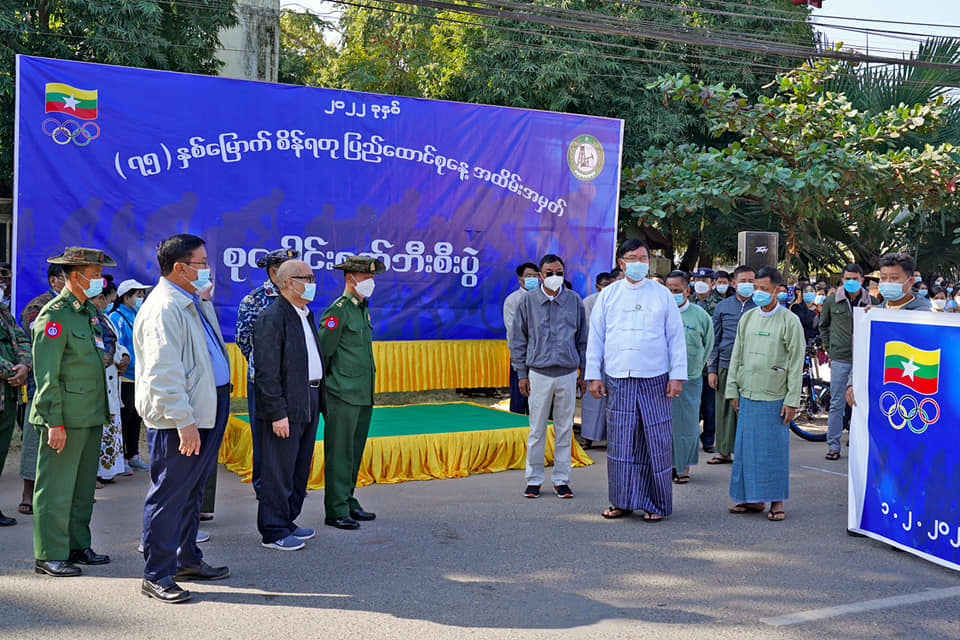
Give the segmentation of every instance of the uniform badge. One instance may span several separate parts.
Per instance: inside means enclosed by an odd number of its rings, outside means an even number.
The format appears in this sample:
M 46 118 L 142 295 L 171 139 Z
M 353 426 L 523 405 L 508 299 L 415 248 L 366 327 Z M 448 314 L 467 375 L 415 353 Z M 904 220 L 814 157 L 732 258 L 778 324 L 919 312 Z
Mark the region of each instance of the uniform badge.
M 331 330 L 335 329 L 338 325 L 338 318 L 334 317 L 330 317 L 325 320 L 324 324 L 327 329 Z
M 100 324 L 99 318 L 97 317 L 92 317 L 90 323 L 92 324 L 91 325 L 95 326 Z
M 60 336 L 62 328 L 60 324 L 52 321 L 46 324 L 44 331 L 47 336 L 51 338 L 56 338 Z

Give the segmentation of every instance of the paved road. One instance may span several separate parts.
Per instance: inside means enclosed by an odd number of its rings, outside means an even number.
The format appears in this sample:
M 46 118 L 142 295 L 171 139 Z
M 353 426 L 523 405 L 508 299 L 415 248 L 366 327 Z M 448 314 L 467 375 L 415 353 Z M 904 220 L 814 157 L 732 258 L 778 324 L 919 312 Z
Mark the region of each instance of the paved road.
M 597 515 L 607 503 L 604 451 L 591 451 L 598 463 L 573 472 L 574 500 L 522 499 L 523 474 L 517 471 L 450 480 L 371 486 L 358 491 L 365 507 L 378 513 L 378 519 L 351 533 L 322 526 L 322 494 L 311 492 L 300 524 L 321 528 L 304 551 L 286 553 L 261 549 L 255 526 L 255 504 L 250 487 L 222 468 L 216 518 L 208 527 L 214 538 L 203 547 L 210 563 L 230 565 L 232 578 L 219 583 L 193 583 L 194 601 L 183 605 L 163 605 L 138 594 L 142 561 L 136 550 L 147 478 L 142 473 L 100 490 L 93 520 L 95 549 L 113 556 L 110 566 L 85 568 L 82 578 L 57 580 L 32 573 L 30 516 L 0 534 L 0 637 L 7 638 L 437 638 L 610 638 L 811 639 L 960 638 L 960 575 L 869 540 L 845 535 L 846 477 L 805 467 L 845 472 L 846 458 L 835 464 L 823 460 L 825 446 L 792 439 L 791 499 L 786 503 L 787 520 L 773 524 L 760 515 L 737 516 L 726 513 L 729 466 L 696 466 L 691 484 L 674 488 L 675 515 L 660 524 L 647 524 L 636 518 L 607 522 Z M 778 627 L 761 620 L 851 603 L 855 606 L 842 615 Z M 0 481 L 0 507 L 9 514 L 20 500 L 14 455 Z M 905 604 L 879 602 L 868 612 L 863 602 L 913 594 Z

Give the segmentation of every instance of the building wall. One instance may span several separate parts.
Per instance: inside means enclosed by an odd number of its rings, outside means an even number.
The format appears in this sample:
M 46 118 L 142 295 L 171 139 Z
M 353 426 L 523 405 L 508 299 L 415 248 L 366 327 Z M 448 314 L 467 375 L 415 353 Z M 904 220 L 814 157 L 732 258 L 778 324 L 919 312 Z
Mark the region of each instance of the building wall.
M 220 76 L 240 79 L 276 82 L 278 77 L 280 24 L 280 0 L 237 0 L 236 11 L 239 22 L 237 26 L 223 31 L 221 37 L 222 48 L 217 57 L 226 63 L 220 72 Z

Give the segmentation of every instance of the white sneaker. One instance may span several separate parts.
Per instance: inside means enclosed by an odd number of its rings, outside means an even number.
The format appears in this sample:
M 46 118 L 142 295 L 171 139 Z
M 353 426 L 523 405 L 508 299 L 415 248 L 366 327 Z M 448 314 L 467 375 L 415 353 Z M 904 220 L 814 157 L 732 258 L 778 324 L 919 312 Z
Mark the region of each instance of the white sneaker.
M 286 551 L 294 551 L 299 550 L 305 547 L 305 543 L 296 537 L 291 535 L 278 541 L 267 543 L 262 542 L 261 546 L 265 548 Z
M 196 538 L 196 543 L 199 544 L 204 543 L 210 540 L 212 536 L 211 536 L 210 532 L 202 530 L 198 530 Z

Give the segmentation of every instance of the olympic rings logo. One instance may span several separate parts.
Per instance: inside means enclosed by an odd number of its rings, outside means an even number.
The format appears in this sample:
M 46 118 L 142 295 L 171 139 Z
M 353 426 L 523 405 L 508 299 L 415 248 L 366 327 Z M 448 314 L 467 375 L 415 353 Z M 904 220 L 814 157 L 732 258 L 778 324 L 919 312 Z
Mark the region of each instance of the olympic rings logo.
M 99 137 L 101 132 L 100 126 L 96 122 L 90 121 L 81 124 L 74 120 L 69 119 L 62 122 L 52 117 L 42 121 L 41 128 L 44 134 L 50 137 L 57 145 L 65 145 L 71 142 L 78 146 L 85 147 L 93 140 Z
M 938 421 L 941 412 L 938 403 L 932 398 L 928 397 L 918 401 L 915 397 L 906 394 L 898 398 L 895 393 L 888 391 L 880 395 L 879 404 L 881 412 L 887 417 L 890 424 L 895 430 L 899 430 L 907 426 L 913 433 L 922 434 L 928 426 Z M 913 422 L 918 418 L 921 424 L 919 427 L 915 427 Z

